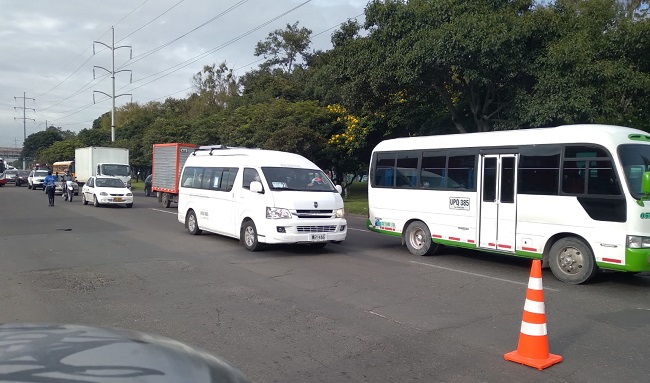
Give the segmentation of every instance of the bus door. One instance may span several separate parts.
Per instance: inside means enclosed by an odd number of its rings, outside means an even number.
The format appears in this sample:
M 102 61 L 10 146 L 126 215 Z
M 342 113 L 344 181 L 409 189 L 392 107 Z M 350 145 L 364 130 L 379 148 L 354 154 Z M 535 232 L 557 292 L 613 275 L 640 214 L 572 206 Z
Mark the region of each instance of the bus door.
M 516 230 L 516 188 L 517 154 L 504 154 L 500 155 L 482 155 L 482 176 L 479 233 L 479 247 L 511 252 L 515 252 Z

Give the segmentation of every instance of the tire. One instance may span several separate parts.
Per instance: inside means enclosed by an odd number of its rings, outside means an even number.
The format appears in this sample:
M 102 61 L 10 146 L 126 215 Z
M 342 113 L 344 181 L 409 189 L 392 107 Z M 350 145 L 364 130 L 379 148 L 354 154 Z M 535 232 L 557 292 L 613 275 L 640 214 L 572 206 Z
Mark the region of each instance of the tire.
M 423 256 L 428 255 L 432 255 L 439 251 L 440 245 L 436 243 L 432 242 L 430 230 L 428 229 L 427 225 L 420 221 L 412 221 L 407 227 L 404 236 L 405 242 L 408 249 L 413 255 Z
M 162 197 L 161 201 L 163 205 L 165 208 L 169 208 L 171 204 L 171 199 L 169 194 L 167 193 L 163 193 L 161 199 Z
M 100 205 L 95 195 L 93 195 L 93 203 L 94 207 L 99 207 Z
M 68 199 L 67 197 L 68 202 L 72 202 L 73 197 L 74 193 L 70 192 L 69 194 L 68 192 Z
M 31 190 L 32 190 L 32 185 L 30 184 L 28 184 L 28 189 Z
M 187 215 L 186 218 L 186 227 L 188 231 L 191 235 L 198 235 L 202 233 L 202 231 L 199 227 L 197 218 L 193 210 L 190 210 Z
M 258 241 L 256 227 L 253 221 L 249 220 L 244 222 L 241 232 L 241 239 L 244 245 L 247 250 L 253 252 L 258 250 L 261 248 L 261 244 Z
M 320 242 L 318 243 L 311 243 L 310 246 L 311 248 L 318 249 L 322 249 L 326 247 L 327 243 L 328 242 Z
M 129 203 L 125 205 L 127 206 L 125 207 L 129 208 L 132 208 L 133 207 L 133 203 Z
M 550 267 L 554 275 L 561 281 L 571 284 L 581 284 L 592 280 L 596 275 L 598 270 L 592 250 L 589 247 L 584 241 L 574 237 L 567 237 L 561 239 L 554 243 L 549 252 L 548 256 Z
M 87 199 L 86 198 L 85 194 L 82 194 L 82 199 L 83 205 L 87 205 L 88 203 Z

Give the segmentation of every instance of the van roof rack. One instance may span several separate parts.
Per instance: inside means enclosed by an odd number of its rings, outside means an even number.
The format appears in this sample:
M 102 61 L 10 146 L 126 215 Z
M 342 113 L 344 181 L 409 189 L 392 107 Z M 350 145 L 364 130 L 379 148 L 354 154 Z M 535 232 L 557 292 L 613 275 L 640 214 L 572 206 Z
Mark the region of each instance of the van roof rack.
M 211 156 L 214 150 L 239 149 L 250 149 L 252 148 L 240 147 L 232 147 L 224 145 L 206 145 L 204 146 L 200 146 L 193 151 L 192 155 L 195 156 L 197 151 L 208 151 Z

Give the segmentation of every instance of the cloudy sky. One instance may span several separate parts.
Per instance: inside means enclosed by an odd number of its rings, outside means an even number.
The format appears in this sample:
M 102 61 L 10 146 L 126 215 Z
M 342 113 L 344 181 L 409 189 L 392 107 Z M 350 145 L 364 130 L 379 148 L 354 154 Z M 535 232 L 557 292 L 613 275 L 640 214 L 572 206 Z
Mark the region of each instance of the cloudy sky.
M 0 0 L 0 147 L 21 147 L 23 140 L 23 110 L 13 108 L 22 106 L 24 93 L 27 119 L 26 128 L 28 136 L 51 125 L 74 131 L 90 127 L 93 120 L 111 109 L 110 98 L 96 92 L 93 105 L 93 90 L 111 94 L 111 77 L 104 71 L 96 68 L 93 80 L 93 65 L 111 69 L 111 51 L 96 43 L 93 56 L 93 41 L 99 41 L 111 46 L 111 25 L 115 28 L 115 46 L 133 46 L 132 59 L 128 48 L 115 49 L 115 68 L 132 70 L 132 84 L 129 72 L 116 73 L 116 94 L 132 93 L 134 102 L 162 101 L 167 97 L 185 97 L 190 90 L 192 75 L 202 69 L 202 65 L 225 62 L 240 75 L 259 64 L 253 54 L 255 43 L 265 39 L 270 32 L 296 22 L 312 30 L 312 50 L 329 49 L 331 28 L 351 18 L 363 21 L 363 10 L 368 0 L 55 0 Z M 116 98 L 116 107 L 130 101 L 129 96 Z

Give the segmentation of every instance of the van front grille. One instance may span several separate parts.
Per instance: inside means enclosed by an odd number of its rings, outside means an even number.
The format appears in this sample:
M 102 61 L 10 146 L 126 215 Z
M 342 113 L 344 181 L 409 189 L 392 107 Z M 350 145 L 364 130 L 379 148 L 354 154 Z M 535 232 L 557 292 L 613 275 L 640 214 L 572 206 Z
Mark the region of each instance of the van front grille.
M 314 233 L 331 232 L 335 232 L 337 227 L 336 225 L 329 225 L 327 226 L 297 226 L 297 232 L 300 233 Z

